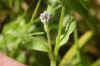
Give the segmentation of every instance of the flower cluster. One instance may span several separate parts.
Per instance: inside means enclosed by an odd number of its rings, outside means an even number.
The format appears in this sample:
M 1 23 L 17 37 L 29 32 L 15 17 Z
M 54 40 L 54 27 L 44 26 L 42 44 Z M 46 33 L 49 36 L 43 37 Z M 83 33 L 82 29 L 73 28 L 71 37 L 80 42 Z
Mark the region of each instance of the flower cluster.
M 48 22 L 50 19 L 51 18 L 51 14 L 50 14 L 46 11 L 44 11 L 44 12 L 40 14 L 40 16 L 41 22 L 45 23 L 49 23 Z

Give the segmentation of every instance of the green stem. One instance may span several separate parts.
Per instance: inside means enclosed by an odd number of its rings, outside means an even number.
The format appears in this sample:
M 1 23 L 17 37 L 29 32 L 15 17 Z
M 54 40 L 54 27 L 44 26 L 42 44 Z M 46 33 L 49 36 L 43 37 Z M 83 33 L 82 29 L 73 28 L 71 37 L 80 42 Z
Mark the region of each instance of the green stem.
M 13 0 L 9 0 L 9 7 L 12 8 L 13 4 Z
M 74 32 L 74 37 L 76 49 L 78 59 L 80 60 L 80 65 L 78 66 L 84 66 L 82 60 L 82 58 L 80 54 L 81 54 L 80 51 L 78 40 L 78 33 L 77 28 Z
M 49 66 L 56 66 L 56 62 L 54 58 L 52 50 L 52 46 L 50 34 L 50 31 L 48 27 L 48 24 L 44 24 L 44 28 L 47 34 L 48 42 L 48 53 L 50 61 L 50 63 L 51 65 Z
M 17 13 L 20 12 L 22 5 L 22 0 L 16 0 L 15 4 L 16 2 L 16 11 Z
M 55 57 L 59 56 L 58 55 L 60 44 L 60 40 L 62 31 L 63 25 L 64 13 L 65 7 L 63 6 L 62 8 L 60 20 L 59 25 L 58 35 L 56 41 L 56 43 L 54 51 Z
M 33 12 L 32 18 L 30 22 L 30 24 L 32 24 L 37 13 L 42 0 L 39 0 L 35 9 L 34 14 Z

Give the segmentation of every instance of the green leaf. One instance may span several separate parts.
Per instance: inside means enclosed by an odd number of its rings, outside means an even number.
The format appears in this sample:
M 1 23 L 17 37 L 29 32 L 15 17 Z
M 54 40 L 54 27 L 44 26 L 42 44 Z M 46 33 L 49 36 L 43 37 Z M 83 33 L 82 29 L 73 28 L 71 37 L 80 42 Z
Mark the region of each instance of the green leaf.
M 30 40 L 32 41 L 29 41 L 29 42 L 25 44 L 26 48 L 30 50 L 34 50 L 39 51 L 48 52 L 48 44 L 46 40 L 42 37 L 34 37 Z
M 65 30 L 64 31 L 64 32 L 61 37 L 61 41 L 60 45 L 62 46 L 62 45 L 66 44 L 70 36 L 74 30 L 76 26 L 76 21 L 74 20 L 73 19 L 71 16 L 67 15 L 64 19 L 64 23 L 63 26 Z
M 35 32 L 30 34 L 34 36 L 35 35 L 43 35 L 45 33 L 43 32 Z

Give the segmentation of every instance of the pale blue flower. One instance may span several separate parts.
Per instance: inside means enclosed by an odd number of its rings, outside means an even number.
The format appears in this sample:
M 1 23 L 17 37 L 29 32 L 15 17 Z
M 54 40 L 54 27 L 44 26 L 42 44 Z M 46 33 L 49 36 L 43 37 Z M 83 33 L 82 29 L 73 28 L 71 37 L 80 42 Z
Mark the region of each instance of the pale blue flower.
M 40 18 L 41 22 L 45 23 L 49 23 L 47 22 L 50 20 L 51 16 L 51 14 L 50 14 L 46 11 L 44 11 L 44 12 L 40 14 Z

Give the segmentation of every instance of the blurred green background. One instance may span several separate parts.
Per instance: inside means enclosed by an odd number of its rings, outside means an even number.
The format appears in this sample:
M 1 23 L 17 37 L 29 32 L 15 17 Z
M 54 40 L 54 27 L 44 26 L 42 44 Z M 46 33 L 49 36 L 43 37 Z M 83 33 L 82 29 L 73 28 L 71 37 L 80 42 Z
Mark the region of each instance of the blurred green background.
M 58 29 L 58 27 L 61 9 L 62 3 L 65 7 L 65 13 L 63 23 L 63 30 L 62 32 L 60 45 L 59 54 L 58 66 L 81 66 L 80 63 L 81 60 L 84 65 L 85 66 L 100 66 L 100 0 L 41 0 L 39 3 L 39 0 L 0 0 L 0 51 L 5 53 L 10 57 L 14 59 L 15 59 L 21 63 L 25 64 L 29 66 L 49 66 L 50 64 L 48 54 L 48 46 L 46 34 L 44 30 L 43 25 L 40 20 L 40 14 L 46 10 L 51 14 L 52 14 L 52 18 L 51 18 L 49 26 L 51 31 L 51 38 L 53 46 L 54 48 Z M 77 58 L 77 51 L 75 48 L 75 47 L 74 41 L 75 39 L 73 35 L 75 34 L 73 33 L 76 28 L 78 31 L 78 38 L 79 50 L 81 58 L 82 59 Z

